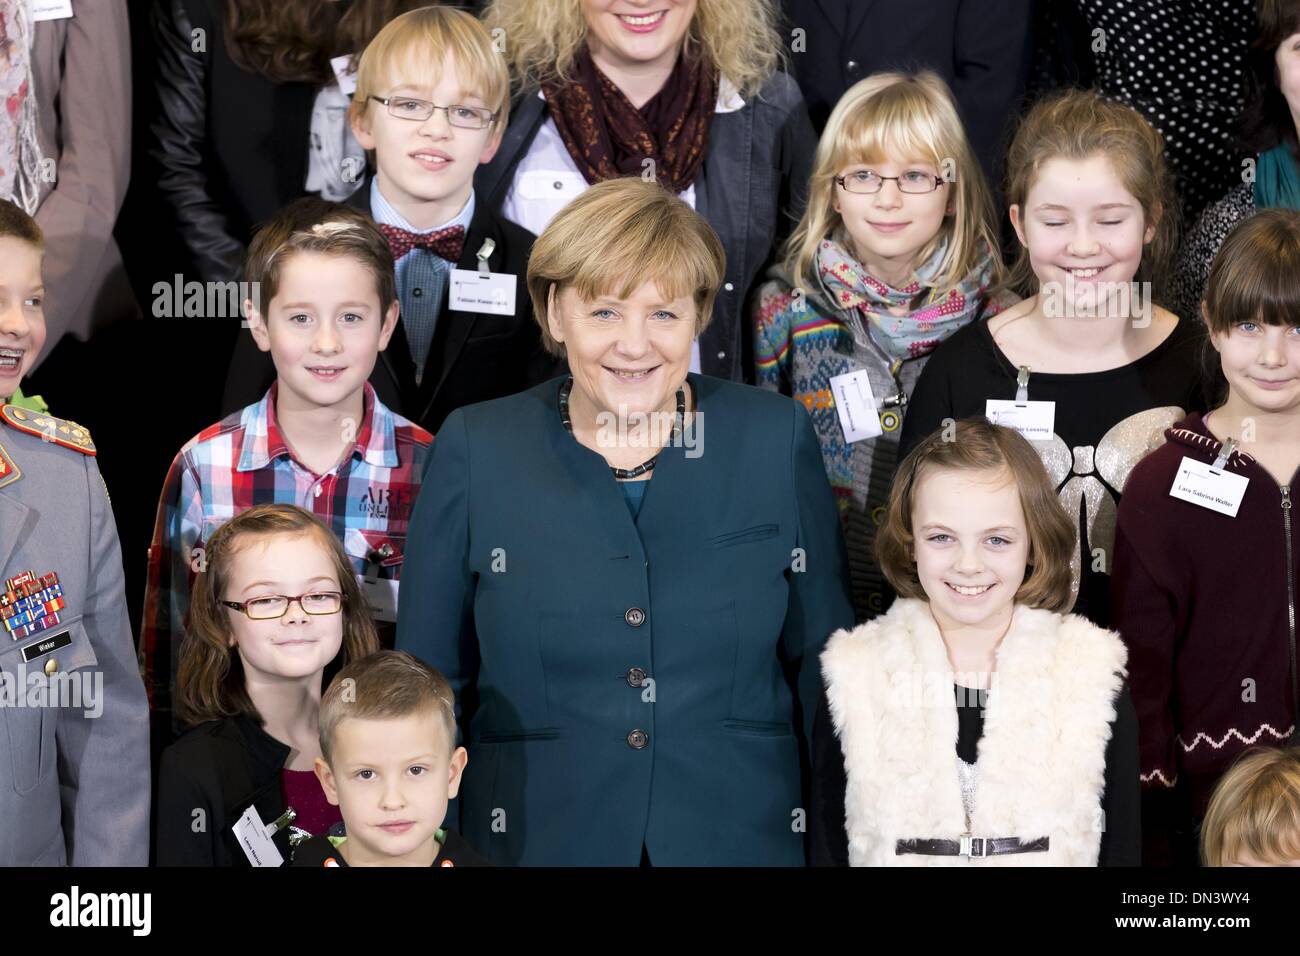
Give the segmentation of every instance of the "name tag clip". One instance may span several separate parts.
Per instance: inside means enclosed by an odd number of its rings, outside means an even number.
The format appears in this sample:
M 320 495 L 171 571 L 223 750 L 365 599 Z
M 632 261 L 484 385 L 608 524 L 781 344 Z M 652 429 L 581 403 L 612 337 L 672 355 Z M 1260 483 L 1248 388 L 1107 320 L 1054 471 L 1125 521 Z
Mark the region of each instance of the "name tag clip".
M 1015 402 L 1016 407 L 1025 407 L 1028 403 L 1028 385 L 1031 369 L 1027 366 L 1023 365 L 1019 367 L 1017 375 L 1017 388 Z
M 488 260 L 495 250 L 495 241 L 490 238 L 486 238 L 476 254 L 478 262 L 478 270 L 480 275 L 485 278 L 489 278 L 492 275 L 488 264 Z
M 1236 448 L 1236 440 L 1230 437 L 1226 439 L 1214 461 L 1210 467 L 1211 471 L 1216 473 L 1225 468 L 1229 459 Z

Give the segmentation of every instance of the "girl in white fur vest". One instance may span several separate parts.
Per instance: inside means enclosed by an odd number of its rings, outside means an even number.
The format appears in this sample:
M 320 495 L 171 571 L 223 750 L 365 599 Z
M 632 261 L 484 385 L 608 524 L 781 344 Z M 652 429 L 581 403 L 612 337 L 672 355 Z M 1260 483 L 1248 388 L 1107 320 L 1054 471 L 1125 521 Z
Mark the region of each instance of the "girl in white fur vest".
M 1125 681 L 1126 651 L 1118 636 L 1064 610 L 1069 607 L 1074 525 L 1064 512 L 1039 457 L 1021 434 L 978 417 L 950 423 L 917 446 L 898 470 L 877 540 L 877 559 L 900 597 L 885 615 L 831 637 L 821 657 L 826 693 L 813 732 L 813 806 L 810 819 L 813 864 L 867 865 L 1137 865 L 1140 858 L 1137 723 Z

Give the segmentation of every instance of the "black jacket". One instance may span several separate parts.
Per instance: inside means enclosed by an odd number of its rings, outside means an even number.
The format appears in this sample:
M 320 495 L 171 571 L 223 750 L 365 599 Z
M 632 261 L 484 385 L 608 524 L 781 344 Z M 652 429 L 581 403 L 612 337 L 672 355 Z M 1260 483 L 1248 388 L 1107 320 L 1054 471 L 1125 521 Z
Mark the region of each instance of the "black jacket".
M 492 866 L 455 830 L 445 829 L 442 848 L 433 863 L 433 867 Z M 316 836 L 297 847 L 292 867 L 323 867 L 328 866 L 349 867 L 348 863 L 325 836 Z
M 444 296 L 422 382 L 417 386 L 408 343 L 401 319 L 388 346 L 381 354 L 369 379 L 380 400 L 392 410 L 435 434 L 448 414 L 455 408 L 512 394 L 559 374 L 563 366 L 544 352 L 526 286 L 527 263 L 534 238 L 529 232 L 501 218 L 480 199 L 476 205 L 458 268 L 477 270 L 476 253 L 488 237 L 497 245 L 489 261 L 491 271 L 516 275 L 516 308 L 513 316 L 453 311 L 448 308 L 450 282 Z M 260 400 L 276 377 L 270 354 L 259 350 L 248 332 L 239 336 L 222 401 L 223 417 Z M 365 182 L 347 202 L 369 214 L 370 181 Z
M 177 230 L 201 281 L 234 281 L 240 277 L 247 244 L 256 226 L 292 200 L 305 195 L 310 125 L 316 89 L 308 82 L 277 83 L 236 66 L 227 52 L 224 36 L 225 3 L 220 0 L 158 0 L 153 12 L 159 110 L 151 123 L 151 156 L 161 166 L 158 188 L 175 217 Z M 194 51 L 196 36 L 202 35 L 205 49 Z
M 249 805 L 255 806 L 264 824 L 275 822 L 286 810 L 280 777 L 291 748 L 267 734 L 251 717 L 241 716 L 206 722 L 193 728 L 163 752 L 159 772 L 157 807 L 156 860 L 158 866 L 250 866 L 231 829 Z M 287 828 L 282 828 L 272 839 L 286 862 L 291 856 Z
M 971 144 L 996 191 L 1010 123 L 1018 113 L 1028 73 L 1033 5 L 1029 0 L 841 0 L 783 0 L 787 38 L 797 29 L 802 30 L 803 49 L 792 49 L 791 62 L 816 130 L 821 131 L 838 99 L 852 85 L 875 72 L 902 69 L 932 69 L 953 89 Z

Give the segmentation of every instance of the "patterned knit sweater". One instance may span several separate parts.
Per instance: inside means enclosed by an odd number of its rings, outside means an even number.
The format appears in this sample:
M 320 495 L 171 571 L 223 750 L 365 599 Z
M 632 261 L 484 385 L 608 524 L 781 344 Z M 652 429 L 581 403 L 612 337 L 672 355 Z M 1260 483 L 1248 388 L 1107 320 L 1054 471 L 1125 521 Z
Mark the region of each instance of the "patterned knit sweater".
M 798 289 L 780 264 L 769 270 L 768 279 L 760 288 L 755 307 L 755 358 L 757 385 L 794 397 L 807 407 L 820 442 L 824 463 L 840 512 L 849 553 L 853 601 L 858 622 L 866 620 L 881 612 L 887 587 L 874 558 L 875 528 L 880 522 L 897 461 L 898 442 L 905 406 L 897 401 L 897 395 L 910 396 L 928 356 L 905 360 L 891 370 L 892 361 L 860 327 L 856 342 L 852 324 L 862 322 L 855 310 L 839 310 L 822 284 L 807 292 Z M 880 436 L 850 444 L 845 441 L 830 387 L 830 378 L 860 369 L 866 370 L 884 431 Z M 993 316 L 1017 300 L 1015 296 L 1005 293 L 988 298 L 976 319 Z

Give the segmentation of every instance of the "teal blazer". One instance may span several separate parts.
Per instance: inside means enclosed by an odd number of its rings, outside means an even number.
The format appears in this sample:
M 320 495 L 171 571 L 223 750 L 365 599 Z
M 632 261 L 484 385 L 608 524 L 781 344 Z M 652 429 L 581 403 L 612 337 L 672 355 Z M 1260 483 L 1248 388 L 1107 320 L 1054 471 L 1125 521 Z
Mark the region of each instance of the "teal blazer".
M 495 863 L 535 865 L 637 865 L 644 847 L 654 865 L 804 865 L 805 782 L 800 760 L 820 693 L 819 654 L 832 631 L 853 625 L 840 523 L 805 407 L 783 396 L 709 377 L 691 375 L 699 415 L 694 446 L 663 450 L 635 522 L 604 459 L 565 432 L 558 413 L 559 378 L 507 398 L 456 409 L 436 438 L 410 524 L 402 579 L 397 645 L 440 669 L 452 684 L 469 761 L 449 823 Z

